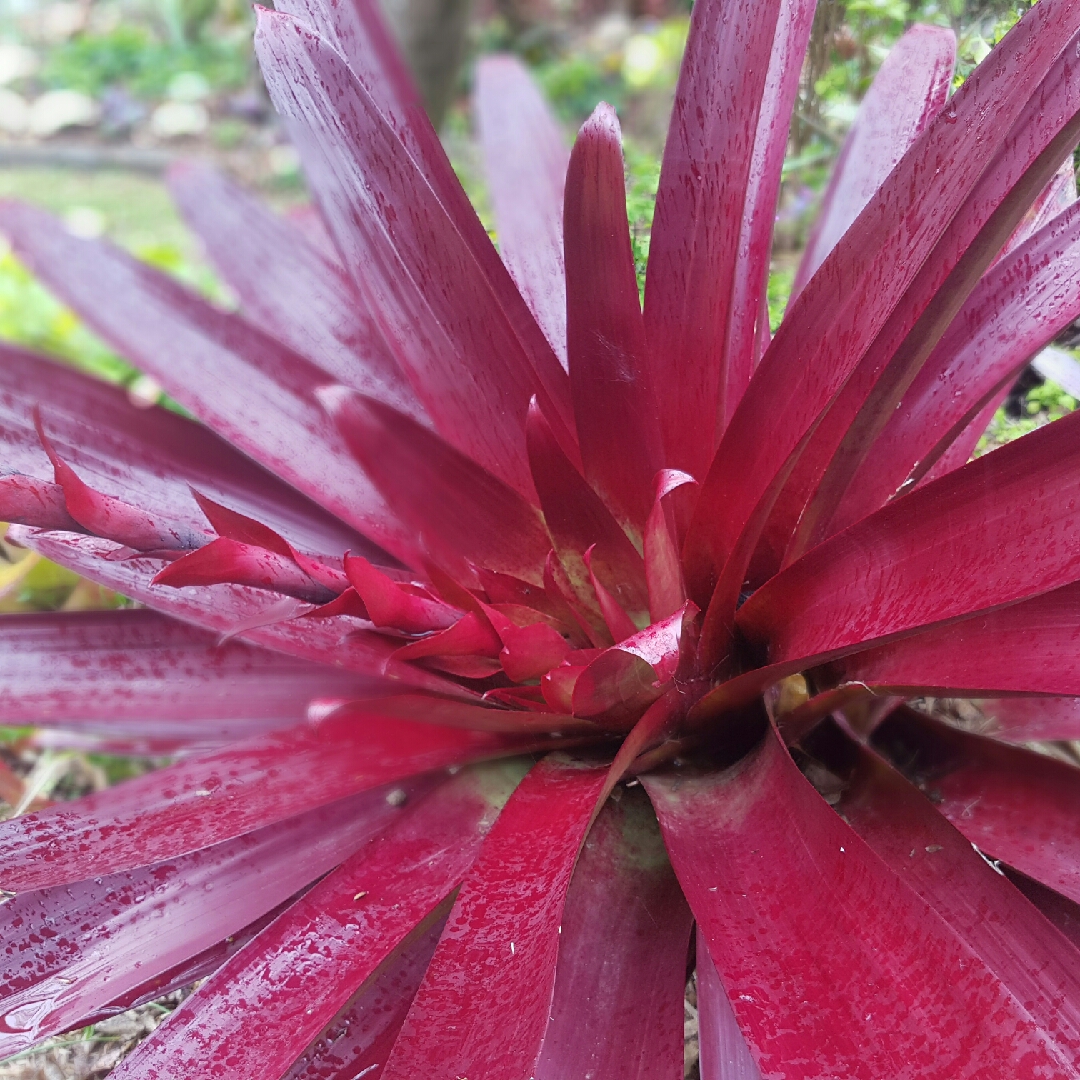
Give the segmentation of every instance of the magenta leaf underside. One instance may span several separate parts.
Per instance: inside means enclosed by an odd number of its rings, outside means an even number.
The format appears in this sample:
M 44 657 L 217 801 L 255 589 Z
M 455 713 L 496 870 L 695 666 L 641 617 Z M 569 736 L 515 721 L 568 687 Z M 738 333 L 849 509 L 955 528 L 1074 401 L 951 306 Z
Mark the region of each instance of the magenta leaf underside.
M 697 0 L 661 173 L 643 308 L 629 242 L 619 120 L 601 103 L 569 149 L 525 66 L 504 56 L 479 63 L 475 113 L 498 233 L 498 253 L 458 184 L 373 0 L 291 0 L 259 15 L 256 47 L 270 94 L 303 158 L 314 206 L 290 221 L 203 165 L 177 165 L 168 185 L 240 306 L 227 313 L 106 243 L 77 239 L 43 210 L 0 204 L 0 230 L 43 282 L 196 419 L 134 405 L 124 394 L 43 357 L 0 344 L 0 515 L 14 541 L 138 602 L 138 609 L 0 618 L 2 721 L 35 727 L 40 744 L 174 757 L 173 763 L 102 792 L 0 821 L 0 1057 L 194 981 L 201 986 L 114 1074 L 127 1080 L 184 1077 L 676 1080 L 683 1074 L 683 987 L 695 969 L 702 1079 L 1080 1077 L 1080 772 L 1022 743 L 1080 738 L 1080 419 L 1068 417 L 968 463 L 989 414 L 1023 366 L 1079 315 L 1080 220 L 1070 156 L 1080 138 L 1080 8 L 1069 0 L 1040 0 L 950 97 L 956 40 L 946 30 L 912 27 L 884 63 L 842 150 L 783 321 L 772 337 L 763 301 L 781 164 L 814 9 L 812 0 Z

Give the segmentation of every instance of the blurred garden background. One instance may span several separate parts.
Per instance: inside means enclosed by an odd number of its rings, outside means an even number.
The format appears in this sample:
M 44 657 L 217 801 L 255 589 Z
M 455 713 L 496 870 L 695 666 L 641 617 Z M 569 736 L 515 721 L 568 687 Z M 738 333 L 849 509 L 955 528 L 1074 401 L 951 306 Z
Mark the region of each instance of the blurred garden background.
M 71 232 L 84 237 L 106 236 L 225 306 L 233 303 L 171 206 L 161 179 L 171 162 L 188 156 L 212 160 L 285 213 L 302 206 L 307 199 L 297 157 L 272 112 L 252 54 L 253 15 L 245 0 L 0 0 L 0 198 L 30 199 L 61 215 Z M 527 61 L 565 127 L 567 140 L 600 99 L 617 108 L 626 139 L 629 210 L 635 254 L 643 275 L 663 140 L 691 10 L 688 0 L 471 0 L 386 0 L 387 12 L 461 179 L 486 223 L 490 224 L 474 146 L 468 97 L 474 61 L 483 52 L 512 51 Z M 950 25 L 959 37 L 959 83 L 1029 6 L 1028 0 L 820 0 L 784 171 L 769 287 L 770 319 L 778 323 L 821 191 L 860 101 L 888 49 L 914 21 Z M 134 401 L 159 403 L 160 389 L 111 352 L 31 278 L 0 241 L 0 336 L 54 356 L 127 388 Z M 114 782 L 142 765 L 108 755 L 108 747 L 55 751 L 33 731 L 0 727 L 0 818 Z M 176 1003 L 159 1002 L 0 1065 L 0 1080 L 100 1077 Z M 128 602 L 0 540 L 0 612 L 124 605 Z M 980 450 L 1075 409 L 1080 388 L 1066 363 L 1057 382 L 1030 376 L 996 418 Z M 1058 343 L 1067 361 L 1080 335 L 1070 330 Z

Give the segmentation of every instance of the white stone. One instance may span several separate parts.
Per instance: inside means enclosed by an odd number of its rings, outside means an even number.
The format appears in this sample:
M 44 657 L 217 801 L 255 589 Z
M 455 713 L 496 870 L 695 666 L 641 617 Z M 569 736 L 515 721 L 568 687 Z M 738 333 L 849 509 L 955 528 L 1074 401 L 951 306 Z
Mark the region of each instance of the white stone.
M 0 42 L 0 86 L 4 86 L 19 79 L 34 75 L 40 67 L 40 59 L 34 51 L 24 46 L 14 43 Z
M 20 95 L 4 87 L 0 87 L 0 131 L 9 135 L 20 135 L 25 132 L 29 122 L 30 108 L 25 99 Z
M 163 389 L 159 383 L 151 377 L 145 374 L 141 374 L 130 384 L 127 391 L 129 400 L 134 406 L 141 408 L 148 408 L 158 403 L 163 393 Z
M 70 234 L 82 239 L 97 239 L 105 233 L 107 225 L 105 215 L 99 210 L 93 207 L 85 206 L 73 206 L 66 211 L 63 218 L 66 229 Z
M 161 139 L 171 139 L 196 136 L 205 133 L 209 126 L 209 114 L 203 105 L 193 102 L 167 101 L 156 108 L 150 116 L 150 129 L 153 135 Z
M 63 0 L 47 7 L 42 14 L 42 32 L 49 41 L 57 43 L 65 41 L 86 27 L 88 6 L 71 0 Z
M 29 128 L 30 134 L 43 138 L 47 138 L 67 128 L 91 126 L 96 123 L 99 115 L 99 108 L 95 101 L 87 95 L 73 90 L 52 90 L 38 97 L 30 107 Z

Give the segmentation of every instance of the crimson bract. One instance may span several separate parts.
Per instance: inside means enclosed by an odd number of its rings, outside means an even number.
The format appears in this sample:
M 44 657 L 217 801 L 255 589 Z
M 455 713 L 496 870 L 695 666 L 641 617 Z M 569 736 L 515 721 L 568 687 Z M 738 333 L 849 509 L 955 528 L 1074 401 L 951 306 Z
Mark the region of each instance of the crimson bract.
M 1080 219 L 1070 155 L 1080 136 L 1080 4 L 1040 0 L 952 96 L 953 35 L 916 27 L 890 53 L 843 151 L 785 318 L 771 339 L 764 294 L 781 163 L 814 5 L 806 0 L 697 0 L 664 158 L 642 311 L 630 252 L 618 121 L 601 104 L 569 153 L 524 68 L 506 57 L 479 66 L 478 117 L 502 259 L 458 184 L 369 0 L 291 0 L 260 16 L 256 43 L 270 93 L 301 152 L 320 215 L 286 222 L 202 166 L 176 170 L 172 190 L 240 304 L 228 314 L 106 244 L 76 239 L 40 210 L 5 204 L 0 225 L 21 257 L 94 328 L 200 421 L 132 406 L 120 391 L 8 346 L 0 366 L 1 510 L 15 540 L 145 604 L 145 610 L 7 617 L 0 625 L 4 721 L 62 728 L 114 750 L 180 754 L 177 763 L 99 794 L 0 823 L 0 1055 L 204 977 L 198 992 L 114 1073 L 119 1077 L 676 1080 L 682 1068 L 684 982 L 696 964 L 703 1078 L 1057 1078 L 1080 1073 L 1080 772 L 1017 742 L 1079 737 L 1080 416 L 1066 418 L 965 465 L 988 418 L 1024 363 L 1080 313 Z M 974 735 L 904 702 L 924 696 L 980 699 L 987 730 Z

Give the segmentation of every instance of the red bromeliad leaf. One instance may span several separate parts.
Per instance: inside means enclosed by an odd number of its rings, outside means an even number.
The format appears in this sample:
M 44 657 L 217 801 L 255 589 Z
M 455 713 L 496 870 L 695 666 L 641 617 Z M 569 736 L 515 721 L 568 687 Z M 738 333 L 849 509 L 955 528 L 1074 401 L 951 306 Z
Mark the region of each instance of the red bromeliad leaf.
M 15 474 L 0 477 L 0 520 L 15 524 L 27 524 L 47 529 L 57 529 L 67 531 L 81 531 L 82 527 L 68 513 L 63 489 L 59 485 L 23 475 Z
M 221 505 L 192 489 L 192 495 L 213 529 L 218 535 L 243 544 L 263 548 L 289 559 L 293 558 L 293 551 L 288 543 L 277 533 L 264 524 Z
M 700 1076 L 702 1080 L 761 1080 L 761 1074 L 747 1045 L 709 952 L 703 934 L 696 935 L 696 975 Z
M 1077 200 L 1076 174 L 1071 161 L 1066 161 L 1040 195 L 1002 252 L 1003 256 L 1050 223 Z M 924 483 L 966 464 L 973 455 L 978 441 L 1008 393 L 1008 387 L 1001 387 L 990 399 L 988 403 L 968 425 L 918 483 Z
M 1080 675 L 1075 660 L 1080 642 L 1080 584 L 1075 583 L 1015 605 L 845 657 L 837 665 L 844 677 L 879 688 L 917 687 L 916 693 L 941 693 L 976 697 L 1001 693 L 1080 694 Z
M 156 517 L 139 508 L 114 497 L 92 490 L 56 452 L 44 429 L 39 412 L 35 414 L 35 428 L 41 445 L 52 465 L 56 484 L 62 489 L 65 505 L 69 513 L 85 530 L 139 550 L 157 551 L 183 548 L 191 542 L 191 536 L 183 536 Z
M 1080 11 L 1064 0 L 1033 9 L 975 72 L 897 166 L 797 300 L 765 356 L 722 441 L 706 479 L 686 549 L 691 596 L 706 599 L 723 568 L 723 586 L 717 590 L 705 645 L 710 657 L 726 647 L 726 630 L 757 538 L 798 450 L 865 354 L 870 357 L 861 370 L 869 379 L 892 354 L 886 347 L 903 327 L 912 327 L 935 295 L 930 279 L 940 282 L 959 266 L 953 287 L 933 309 L 923 330 L 935 330 L 943 305 L 958 304 L 992 255 L 994 237 L 1003 243 L 1029 202 L 1059 166 L 1077 113 L 1063 106 L 1046 111 L 1048 94 L 1067 96 L 1080 91 L 1064 73 L 1072 41 L 1080 29 Z M 1019 122 L 1028 110 L 1043 139 L 1021 139 Z M 867 353 L 895 311 L 897 318 L 875 353 Z M 791 361 L 797 355 L 803 378 L 791 379 Z M 986 222 L 991 235 L 971 246 Z M 1039 149 L 1049 142 L 1052 150 L 1038 158 Z M 950 165 L 927 170 L 926 161 Z M 1025 170 L 1036 156 L 1041 168 Z M 1008 212 L 992 213 L 1004 203 Z
M 674 514 L 666 503 L 666 496 L 694 481 L 688 474 L 673 470 L 663 470 L 657 478 L 656 497 L 646 525 L 643 545 L 646 577 L 649 597 L 649 611 L 652 621 L 660 621 L 682 608 L 687 599 L 674 525 Z
M 807 750 L 847 781 L 838 809 L 842 816 L 882 859 L 947 921 L 1013 994 L 1073 1064 L 1080 1064 L 1080 951 L 1062 939 L 1059 934 L 1001 874 L 994 871 L 965 838 L 918 791 L 872 752 L 859 747 L 831 724 L 816 731 Z
M 421 638 L 406 645 L 395 652 L 394 658 L 415 660 L 427 657 L 450 656 L 475 656 L 497 658 L 502 648 L 502 641 L 492 628 L 487 618 L 470 611 L 447 629 Z
M 533 622 L 523 626 L 516 625 L 494 608 L 486 608 L 489 619 L 501 641 L 500 659 L 503 669 L 512 681 L 523 683 L 539 677 L 562 662 L 570 651 L 570 645 L 559 631 L 544 622 Z
M 539 584 L 542 568 L 551 544 L 540 514 L 508 485 L 435 435 L 385 406 L 345 389 L 327 388 L 321 396 L 350 449 L 379 487 L 392 497 L 399 514 L 410 523 L 444 568 L 453 571 L 463 559 Z
M 597 603 L 594 607 L 583 587 L 575 590 L 568 574 L 553 550 L 545 561 L 544 574 L 545 593 L 555 600 L 567 625 L 577 623 L 584 637 L 593 648 L 601 648 L 613 642 Z M 585 566 L 595 599 L 595 588 L 592 583 L 596 580 L 595 574 Z M 569 620 L 565 618 L 567 612 L 570 616 Z
M 905 707 L 889 716 L 874 734 L 873 743 L 930 794 L 938 810 L 977 848 L 1080 903 L 1080 850 L 1075 823 L 1080 812 L 1080 773 L 1076 768 L 1038 754 L 952 729 Z
M 207 429 L 164 409 L 135 407 L 122 390 L 87 377 L 54 361 L 5 345 L 0 345 L 0 440 L 4 469 L 51 482 L 54 472 L 33 424 L 35 406 L 53 449 L 94 490 L 132 504 L 165 523 L 193 545 L 210 538 L 190 488 L 199 489 L 288 535 L 292 542 L 312 552 L 335 552 L 351 547 L 376 553 L 357 533 L 239 453 Z M 36 488 L 46 499 L 45 512 L 57 511 L 52 493 L 61 490 L 50 484 L 46 490 Z M 52 522 L 37 517 L 24 523 L 49 528 Z
M 941 238 L 945 266 L 932 256 L 922 268 L 835 400 L 799 461 L 799 479 L 783 497 L 806 505 L 788 556 L 789 560 L 831 534 L 835 513 L 877 435 L 892 416 L 903 395 L 1001 246 L 1013 236 L 1032 200 L 1071 154 L 1080 135 L 1080 92 L 1068 71 L 1075 60 L 1075 47 L 1065 50 L 1047 76 L 1042 93 L 1030 101 L 995 158 Z
M 479 59 L 475 74 L 474 105 L 485 174 L 495 216 L 500 254 L 514 281 L 561 362 L 566 363 L 566 288 L 563 257 L 563 196 L 568 157 L 559 126 L 525 66 L 514 56 L 490 56 Z
M 316 810 L 283 823 L 168 862 L 102 879 L 20 895 L 5 914 L 5 946 L 0 978 L 4 1014 L 0 1024 L 0 1052 L 5 1056 L 76 1023 L 92 1010 L 236 932 L 327 871 L 400 815 L 398 799 L 390 803 L 380 791 Z M 409 793 L 415 798 L 424 794 L 431 784 L 412 782 Z M 42 925 L 48 927 L 48 953 L 40 949 Z
M 183 162 L 169 169 L 168 187 L 186 221 L 199 236 L 212 262 L 238 295 L 243 314 L 338 381 L 377 398 L 423 422 L 423 411 L 392 357 L 373 320 L 364 313 L 360 297 L 341 268 L 332 264 L 298 229 L 208 165 Z
M 651 405 L 653 392 L 648 382 L 647 349 L 629 235 L 620 127 L 612 107 L 601 104 L 579 131 L 567 170 L 564 216 L 567 304 L 567 346 L 576 424 L 585 477 L 619 519 L 640 537 L 650 510 L 653 478 L 662 463 L 659 435 Z
M 98 583 L 178 619 L 230 637 L 240 634 L 253 643 L 319 663 L 333 665 L 370 675 L 387 671 L 397 643 L 380 635 L 355 632 L 366 625 L 349 618 L 319 620 L 294 617 L 311 609 L 302 602 L 239 585 L 225 584 L 182 590 L 152 585 L 152 579 L 162 566 L 159 559 L 142 558 L 108 541 L 69 534 L 45 533 L 13 526 L 7 536 Z M 397 665 L 391 674 L 412 687 L 475 700 L 476 695 L 460 685 L 410 665 Z
M 39 888 L 144 865 L 200 849 L 344 797 L 420 773 L 478 759 L 505 756 L 537 745 L 537 738 L 471 731 L 380 718 L 359 705 L 337 711 L 329 720 L 251 739 L 214 753 L 198 756 L 72 803 L 0 823 L 1 888 L 11 891 Z
M 1080 568 L 1080 537 L 1074 537 L 1070 493 L 1080 489 L 1080 465 L 1071 450 L 1080 418 L 1070 416 L 992 453 L 894 503 L 821 545 L 758 590 L 739 611 L 738 624 L 753 639 L 768 643 L 770 663 L 852 651 L 878 639 L 908 632 L 1043 593 L 1072 581 Z
M 409 939 L 395 951 L 362 990 L 283 1076 L 281 1080 L 354 1080 L 358 1077 L 378 1079 L 436 947 L 445 922 L 445 915 L 434 921 L 428 929 Z
M 596 1080 L 679 1080 L 683 1066 L 683 993 L 692 917 L 673 874 L 649 802 L 640 789 L 624 789 L 620 799 L 607 802 L 590 831 L 571 880 L 562 919 L 553 998 L 541 1055 L 531 1076 L 543 1080 L 589 1075 Z M 600 1030 L 608 1031 L 603 1040 L 596 1037 Z
M 739 239 L 738 262 L 733 276 L 730 322 L 727 332 L 726 385 L 721 387 L 722 414 L 718 418 L 717 438 L 723 432 L 748 384 L 754 367 L 768 341 L 769 330 L 766 291 L 774 221 L 784 156 L 787 148 L 791 117 L 815 12 L 816 0 L 785 0 L 780 5 L 755 136 Z
M 591 562 L 592 549 L 588 549 L 584 555 L 584 561 L 589 574 L 590 584 L 597 601 L 606 626 L 614 642 L 620 642 L 633 635 L 637 629 L 637 625 L 613 594 L 599 581 L 592 569 Z
M 945 104 L 955 66 L 956 38 L 951 29 L 918 25 L 910 28 L 890 50 L 860 105 L 859 112 L 849 132 L 831 176 L 812 233 L 802 257 L 792 286 L 791 301 L 798 295 L 861 212 L 888 175 Z
M 236 283 L 244 315 L 228 315 L 106 245 L 85 244 L 29 209 L 0 208 L 17 245 L 119 347 L 238 448 L 22 353 L 0 368 L 0 515 L 18 515 L 8 537 L 162 612 L 13 622 L 0 673 L 15 713 L 39 724 L 36 745 L 183 753 L 177 764 L 74 803 L 23 806 L 36 782 L 0 777 L 24 815 L 0 823 L 0 905 L 30 913 L 0 956 L 19 966 L 41 938 L 42 967 L 0 1007 L 0 1042 L 86 1022 L 200 977 L 210 980 L 122 1069 L 130 1079 L 184 1075 L 540 1080 L 577 1072 L 676 1079 L 690 902 L 699 919 L 702 1078 L 1080 1077 L 1080 956 L 968 844 L 1015 863 L 1023 891 L 1071 941 L 1080 942 L 1077 769 L 1006 746 L 1001 737 L 1073 731 L 1074 606 L 1080 573 L 1074 416 L 926 485 L 970 447 L 971 428 L 1024 359 L 1070 318 L 1074 180 L 1064 163 L 1080 133 L 1080 10 L 1069 0 L 1040 0 L 935 118 L 953 49 L 948 32 L 918 29 L 898 46 L 866 103 L 809 259 L 822 260 L 771 343 L 764 292 L 776 190 L 814 0 L 698 0 L 661 179 L 644 315 L 629 250 L 618 124 L 605 106 L 582 129 L 560 210 L 561 143 L 522 66 L 502 59 L 486 69 L 485 136 L 502 203 L 532 192 L 540 206 L 510 207 L 504 266 L 459 185 L 372 0 L 285 0 L 257 31 L 269 89 L 305 159 L 327 228 L 307 209 L 306 240 L 206 170 L 178 179 L 189 212 Z M 896 692 L 994 695 L 982 713 L 1000 741 L 980 740 L 904 710 Z M 578 746 L 586 760 L 550 755 L 526 778 L 484 840 L 494 768 L 459 771 L 471 762 Z M 184 919 L 158 935 L 154 893 L 126 904 L 156 873 Z M 928 801 L 854 741 L 855 728 L 912 773 Z M 659 810 L 681 891 L 636 786 L 640 775 Z M 370 828 L 361 804 L 399 823 L 349 858 Z M 1043 727 L 1009 705 L 1018 694 L 1046 694 Z M 97 873 L 125 879 L 116 901 L 84 880 Z M 96 950 L 107 937 L 122 962 L 114 977 Z M 252 896 L 243 890 L 244 859 L 258 847 Z M 965 386 L 939 408 L 941 375 Z M 537 290 L 527 301 L 515 290 L 507 265 Z M 539 135 L 499 117 L 538 117 Z
M 443 1080 L 471 1076 L 494 1080 L 526 1080 L 533 1075 L 549 1017 L 564 900 L 578 853 L 595 813 L 607 770 L 550 755 L 535 767 L 515 791 L 485 841 L 475 865 L 466 878 L 437 949 L 383 1073 L 384 1080 L 422 1076 Z
M 939 27 L 915 26 L 893 47 L 870 87 L 835 167 L 816 224 L 795 278 L 790 301 L 794 300 L 894 167 L 946 102 L 955 59 L 956 46 L 954 33 Z M 788 487 L 797 494 L 781 499 L 768 525 L 768 546 L 779 549 L 769 556 L 769 573 L 778 566 L 820 469 L 812 443 L 797 466 Z M 815 436 L 818 442 L 828 442 L 828 431 Z M 868 508 L 872 510 L 886 500 L 882 498 Z M 755 578 L 761 579 L 760 565 Z
M 401 693 L 391 697 L 373 698 L 364 706 L 383 716 L 471 730 L 511 733 L 523 732 L 600 735 L 604 733 L 588 721 L 557 713 L 538 711 L 507 710 L 425 695 Z
M 1074 204 L 995 266 L 981 281 L 911 385 L 858 472 L 830 527 L 838 531 L 883 504 L 906 483 L 920 480 L 984 408 L 1010 386 L 1030 357 L 1080 315 L 1080 302 L 1073 282 L 1080 269 L 1080 204 Z
M 348 0 L 344 4 L 325 0 L 285 0 L 275 10 L 295 17 L 337 50 L 391 128 L 453 226 L 452 236 L 480 270 L 499 308 L 506 317 L 542 380 L 546 381 L 565 407 L 563 415 L 569 420 L 568 387 L 537 324 L 513 284 L 460 183 L 439 138 L 423 108 L 422 103 L 375 0 Z M 305 145 L 306 122 L 292 122 L 294 140 Z M 369 295 L 364 276 L 353 263 L 352 270 L 362 294 Z M 342 252 L 350 251 L 350 231 L 335 236 Z M 401 218 L 390 222 L 396 240 L 400 239 Z M 310 176 L 316 171 L 314 161 L 305 160 Z M 320 193 L 324 215 L 328 210 L 325 191 Z M 423 258 L 431 257 L 431 249 L 424 245 Z
M 353 996 L 368 986 L 387 957 L 428 917 L 469 872 L 483 838 L 524 771 L 519 763 L 463 772 L 434 791 L 312 889 L 210 979 L 156 1035 L 121 1065 L 117 1077 L 144 1080 L 175 1076 L 179 1067 L 190 1078 L 220 1076 L 223 1070 L 239 1076 L 280 1077 Z M 283 985 L 278 973 L 292 973 Z
M 281 15 L 260 11 L 256 48 L 265 65 L 268 88 L 279 112 L 296 123 L 298 144 L 308 167 L 308 176 L 342 254 L 396 358 L 441 434 L 460 450 L 528 498 L 532 494 L 522 434 L 528 402 L 536 394 L 549 417 L 568 424 L 566 376 L 497 259 L 493 260 L 509 289 L 493 286 L 490 266 L 482 264 L 371 97 L 334 49 L 299 23 Z M 504 306 L 512 293 L 534 331 L 533 341 L 522 341 L 521 328 Z M 568 433 L 559 443 L 573 445 Z
M 1041 192 L 1025 215 L 1021 224 L 999 254 L 999 260 L 1048 224 L 1068 208 L 1077 199 L 1077 188 L 1076 173 L 1071 161 L 1066 160 Z
M 1078 948 L 1080 948 L 1080 905 L 1066 898 L 1033 880 L 1015 871 L 1005 869 L 1005 875 L 1040 911 L 1058 930 Z
M 800 742 L 827 716 L 857 703 L 869 703 L 875 696 L 862 682 L 843 683 L 834 689 L 820 692 L 785 712 L 778 707 L 773 708 L 771 715 L 784 742 L 789 746 Z M 770 688 L 766 695 L 766 703 L 769 704 L 769 698 L 778 688 Z M 882 705 L 880 698 L 875 704 Z M 780 701 L 782 705 L 782 683 Z M 886 702 L 895 699 L 885 698 Z
M 419 595 L 400 586 L 360 556 L 345 556 L 345 570 L 349 581 L 362 599 L 369 618 L 378 627 L 389 627 L 411 633 L 422 633 L 448 629 L 459 619 L 460 613 L 429 596 Z
M 337 49 L 388 117 L 403 130 L 403 137 L 417 137 L 413 129 L 421 127 L 422 101 L 400 53 L 393 43 L 390 31 L 377 4 L 369 0 L 347 0 L 343 4 L 322 0 L 284 0 L 274 8 L 310 26 Z
M 77 726 L 79 730 L 96 730 L 122 720 L 137 721 L 147 734 L 170 721 L 236 721 L 294 723 L 303 719 L 308 702 L 315 698 L 351 698 L 369 695 L 387 684 L 375 679 L 273 653 L 234 640 L 218 647 L 215 635 L 147 611 L 124 611 L 13 615 L 0 621 L 0 675 L 6 724 Z
M 203 547 L 167 564 L 153 579 L 153 584 L 177 588 L 230 583 L 277 592 L 312 603 L 326 603 L 334 594 L 315 582 L 290 558 L 265 549 L 221 536 Z
M 1009 393 L 1011 385 L 999 389 L 962 432 L 952 443 L 916 486 L 924 485 L 962 467 L 972 459 L 980 439 L 987 430 L 997 411 L 1001 407 Z
M 0 204 L 0 227 L 19 254 L 90 325 L 138 367 L 154 377 L 168 393 L 226 439 L 398 557 L 408 557 L 414 548 L 408 535 L 342 445 L 341 440 L 314 397 L 314 390 L 328 380 L 318 369 L 237 316 L 221 312 L 162 273 L 102 241 L 86 241 L 70 235 L 61 222 L 32 207 L 11 202 Z
M 1066 697 L 1007 698 L 980 700 L 977 705 L 988 721 L 982 732 L 1007 742 L 1050 741 L 1071 741 L 1080 739 L 1080 698 Z
M 559 556 L 579 596 L 588 596 L 590 572 L 595 571 L 605 588 L 614 593 L 623 607 L 637 614 L 647 610 L 647 593 L 641 556 L 603 502 L 561 450 L 545 417 L 534 402 L 530 407 L 526 430 L 530 464 L 545 521 Z M 591 551 L 590 566 L 586 567 L 583 559 L 585 551 Z
M 705 775 L 653 774 L 642 778 L 656 808 L 675 869 L 763 1078 L 787 1077 L 794 1062 L 804 1077 L 848 1076 L 868 1080 L 891 1075 L 949 1078 L 1020 1075 L 1047 1078 L 1070 1074 L 1074 1062 L 1051 1042 L 1020 1003 L 961 938 L 866 846 L 803 778 L 776 735 L 769 730 L 757 751 L 727 773 Z
M 578 679 L 592 661 L 602 650 L 590 649 L 570 653 L 560 666 L 552 669 L 543 676 L 540 682 L 542 694 L 546 703 L 555 711 L 568 714 L 573 712 L 573 693 Z
M 300 203 L 287 208 L 284 212 L 284 217 L 295 226 L 308 242 L 315 246 L 324 257 L 335 265 L 340 265 L 340 259 L 323 221 L 316 208 L 310 203 Z
M 291 545 L 280 535 L 260 522 L 222 506 L 193 489 L 191 493 L 213 528 L 220 536 L 278 554 L 298 567 L 314 581 L 335 593 L 348 588 L 348 578 L 340 567 L 343 560 L 336 556 L 314 557 L 303 553 Z
M 663 438 L 665 465 L 702 478 L 708 468 L 725 411 L 721 398 L 726 385 L 725 352 L 746 194 L 751 174 L 760 109 L 781 1 L 777 0 L 713 0 L 695 5 L 668 135 L 658 191 L 647 274 L 644 316 L 650 351 L 650 384 Z
M 189 986 L 194 982 L 207 977 L 232 955 L 243 947 L 296 899 L 295 895 L 243 928 L 193 956 L 128 990 L 80 1021 L 80 1027 L 96 1023 Z
M 604 717 L 604 721 L 618 728 L 629 718 L 636 719 L 642 706 L 659 697 L 664 684 L 674 676 L 680 662 L 687 625 L 699 612 L 690 601 L 678 612 L 605 650 L 589 664 L 576 680 L 573 691 L 573 713 L 582 717 Z

